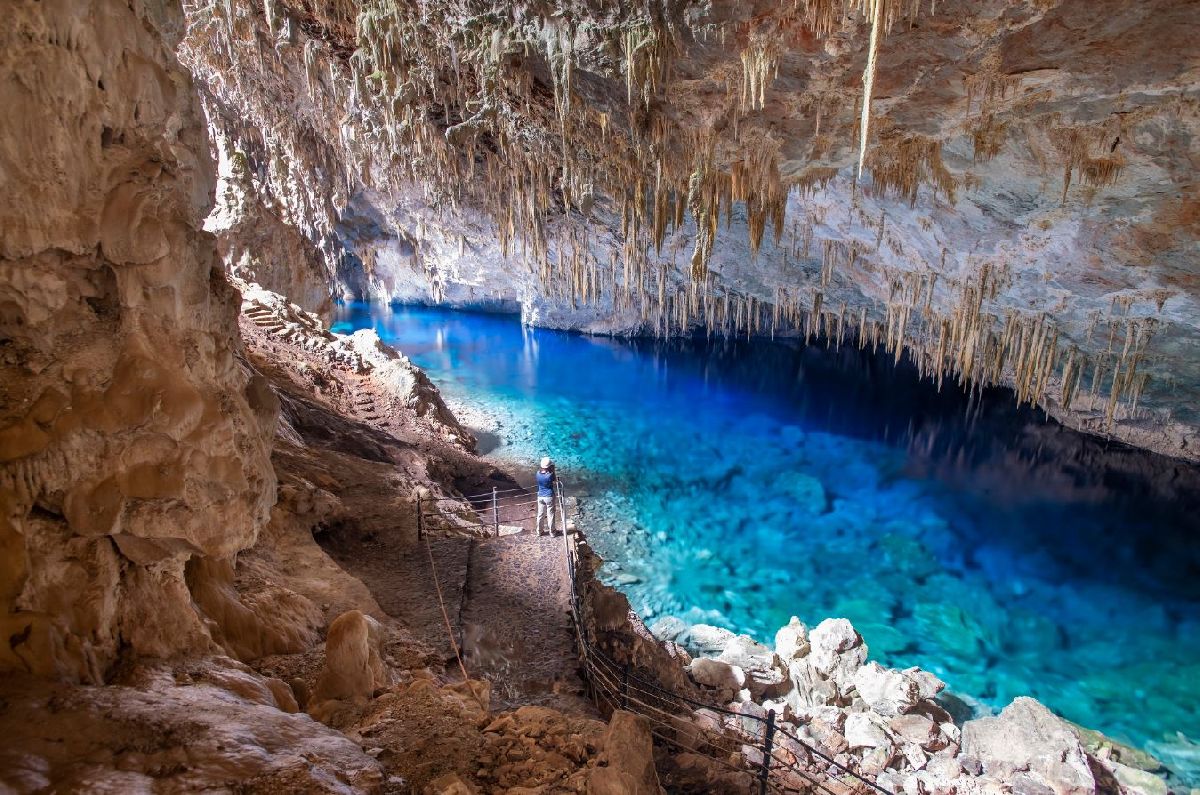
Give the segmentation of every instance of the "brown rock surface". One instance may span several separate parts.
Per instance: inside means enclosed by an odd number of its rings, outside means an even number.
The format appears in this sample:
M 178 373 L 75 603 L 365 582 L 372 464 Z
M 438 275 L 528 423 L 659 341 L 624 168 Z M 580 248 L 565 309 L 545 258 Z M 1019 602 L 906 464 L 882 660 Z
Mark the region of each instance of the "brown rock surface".
M 237 295 L 215 268 L 212 238 L 200 229 L 211 204 L 212 173 L 203 118 L 190 77 L 172 52 L 185 24 L 177 4 L 94 1 L 75 3 L 15 3 L 5 10 L 0 76 L 0 166 L 5 188 L 0 197 L 0 335 L 4 340 L 0 371 L 0 537 L 5 553 L 0 579 L 1 670 L 25 671 L 82 682 L 103 682 L 120 649 L 155 656 L 214 649 L 209 631 L 194 608 L 184 575 L 188 559 L 226 559 L 253 543 L 274 499 L 275 479 L 268 457 L 276 406 L 261 399 L 237 361 Z

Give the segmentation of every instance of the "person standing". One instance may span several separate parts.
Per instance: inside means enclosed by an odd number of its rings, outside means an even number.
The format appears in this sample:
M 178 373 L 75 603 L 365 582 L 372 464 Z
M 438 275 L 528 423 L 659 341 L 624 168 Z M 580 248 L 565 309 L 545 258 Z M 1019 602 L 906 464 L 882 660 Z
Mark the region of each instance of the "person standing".
M 536 475 L 537 487 L 537 515 L 536 526 L 539 537 L 543 534 L 542 530 L 543 518 L 547 519 L 547 535 L 553 535 L 555 518 L 554 489 L 556 482 L 555 465 L 549 457 L 542 457 L 540 467 Z

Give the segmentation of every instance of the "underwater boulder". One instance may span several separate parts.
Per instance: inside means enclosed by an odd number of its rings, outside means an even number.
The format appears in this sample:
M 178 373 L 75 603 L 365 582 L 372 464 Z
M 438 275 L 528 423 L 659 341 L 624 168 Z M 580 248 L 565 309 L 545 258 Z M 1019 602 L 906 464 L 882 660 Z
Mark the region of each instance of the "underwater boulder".
M 830 511 L 829 498 L 820 480 L 810 475 L 793 470 L 778 473 L 774 478 L 776 494 L 792 503 L 793 507 L 811 515 L 819 515 Z
M 955 604 L 924 602 L 916 605 L 913 609 L 913 618 L 919 637 L 929 642 L 924 645 L 932 645 L 941 651 L 968 659 L 980 656 L 984 648 L 983 630 L 975 620 Z

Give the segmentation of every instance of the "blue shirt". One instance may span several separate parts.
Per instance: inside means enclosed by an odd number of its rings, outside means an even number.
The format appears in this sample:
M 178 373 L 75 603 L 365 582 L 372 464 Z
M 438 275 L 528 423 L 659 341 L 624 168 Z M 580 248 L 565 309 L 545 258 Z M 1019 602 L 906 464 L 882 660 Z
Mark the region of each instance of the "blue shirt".
M 553 497 L 553 485 L 556 479 L 554 472 L 546 470 L 538 470 L 536 477 L 539 497 Z

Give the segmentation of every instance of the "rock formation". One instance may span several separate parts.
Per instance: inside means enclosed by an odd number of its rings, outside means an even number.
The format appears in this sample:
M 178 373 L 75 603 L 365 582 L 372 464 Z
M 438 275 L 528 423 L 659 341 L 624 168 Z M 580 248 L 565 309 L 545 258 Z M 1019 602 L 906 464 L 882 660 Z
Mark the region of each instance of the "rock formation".
M 931 7 L 895 2 L 627 4 L 619 10 L 515 4 L 299 3 L 273 0 L 222 4 L 190 13 L 183 57 L 204 85 L 205 106 L 222 154 L 222 246 L 228 263 L 320 312 L 331 294 L 521 309 L 527 322 L 607 333 L 671 334 L 702 326 L 716 333 L 817 335 L 907 351 L 930 378 L 1004 383 L 1068 422 L 1183 457 L 1194 457 L 1196 364 L 1187 352 L 1198 335 L 1191 267 L 1197 236 L 1189 142 L 1199 126 L 1194 64 L 1160 54 L 1185 47 L 1200 25 L 1189 2 L 943 2 Z M 260 255 L 239 253 L 243 216 L 268 240 Z M 281 226 L 297 230 L 309 253 L 289 257 Z
M 0 303 L 3 307 L 3 416 L 0 420 L 0 536 L 4 545 L 1 668 L 81 682 L 104 682 L 121 649 L 156 657 L 218 648 L 193 604 L 184 572 L 187 561 L 226 561 L 253 543 L 275 499 L 275 476 L 268 459 L 277 406 L 237 360 L 237 295 L 221 273 L 212 237 L 201 229 L 212 202 L 213 173 L 204 120 L 190 76 L 172 52 L 186 24 L 178 6 L 97 1 L 81 3 L 20 3 L 6 12 L 1 90 L 8 111 L 0 125 L 0 167 L 7 185 L 0 203 Z
M 527 322 L 604 333 L 785 334 L 906 351 L 929 378 L 1003 384 L 1069 421 L 1182 457 L 1197 457 L 1196 207 L 1192 142 L 1200 125 L 1191 49 L 1200 19 L 1187 1 L 875 2 L 546 4 L 375 0 L 224 0 L 214 3 L 18 0 L 0 23 L 0 422 L 0 785 L 17 791 L 241 788 L 249 791 L 616 792 L 745 789 L 749 773 L 713 769 L 697 754 L 655 755 L 649 724 L 623 709 L 580 715 L 533 705 L 495 715 L 486 684 L 448 672 L 440 614 L 426 595 L 389 612 L 335 551 L 345 536 L 415 538 L 415 496 L 454 495 L 456 480 L 488 470 L 426 376 L 370 331 L 339 338 L 321 324 L 335 298 L 407 299 L 521 310 Z M 727 704 L 735 719 L 701 708 L 669 727 L 678 736 L 722 735 L 775 710 L 804 742 L 781 749 L 798 761 L 810 746 L 898 792 L 1162 792 L 1155 762 L 1066 724 L 1028 699 L 959 726 L 936 698 L 942 683 L 919 669 L 884 670 L 845 619 L 782 628 L 775 649 L 712 627 L 677 628 L 665 645 L 589 574 L 588 627 L 621 660 L 698 703 Z M 471 531 L 466 502 L 452 497 L 430 528 L 445 538 Z

